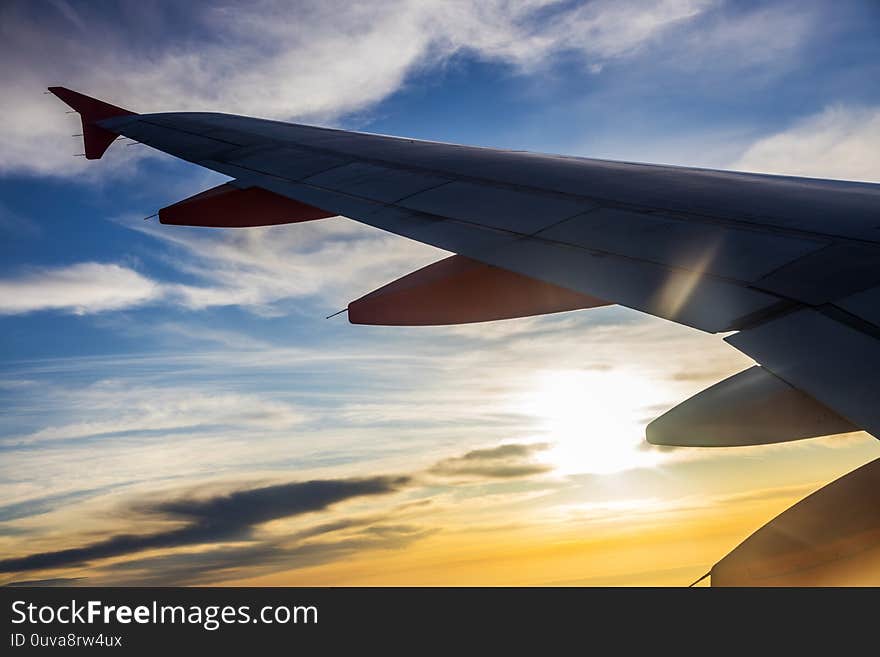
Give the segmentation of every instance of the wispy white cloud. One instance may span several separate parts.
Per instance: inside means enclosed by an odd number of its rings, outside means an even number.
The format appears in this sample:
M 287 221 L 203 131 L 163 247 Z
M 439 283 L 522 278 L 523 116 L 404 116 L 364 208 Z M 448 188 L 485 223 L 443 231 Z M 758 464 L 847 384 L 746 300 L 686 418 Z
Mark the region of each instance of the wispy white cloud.
M 750 7 L 745 3 L 727 2 L 730 11 L 704 12 L 704 19 L 700 27 L 678 35 L 675 43 L 670 45 L 670 50 L 678 55 L 676 64 L 685 69 L 701 69 L 711 66 L 726 73 L 733 69 L 750 68 L 750 77 L 759 76 L 765 78 L 773 76 L 780 68 L 784 70 L 798 53 L 800 46 L 807 41 L 813 28 L 820 19 L 816 9 L 807 3 L 782 1 L 771 3 L 758 3 Z M 719 79 L 729 85 L 729 77 Z M 725 3 L 715 2 L 714 6 L 718 7 Z
M 286 430 L 305 422 L 306 414 L 287 403 L 258 395 L 210 389 L 203 385 L 197 390 L 175 386 L 132 385 L 120 380 L 101 381 L 81 389 L 55 391 L 57 405 L 73 410 L 78 419 L 64 424 L 48 426 L 30 434 L 0 439 L 0 445 L 19 446 L 49 441 L 89 438 L 138 432 L 194 430 L 200 427 L 234 427 L 238 429 L 267 430 Z
M 880 107 L 859 107 L 834 105 L 817 114 L 802 119 L 783 131 L 763 137 L 749 146 L 733 164 L 733 168 L 748 171 L 801 176 L 880 182 Z
M 507 64 L 521 73 L 535 72 L 562 55 L 573 56 L 589 71 L 597 72 L 610 61 L 639 54 L 650 48 L 663 48 L 693 65 L 701 60 L 692 53 L 710 47 L 715 54 L 743 53 L 767 62 L 765 31 L 779 25 L 779 12 L 715 21 L 710 42 L 692 36 L 688 28 L 725 4 L 719 0 L 682 0 L 570 3 L 553 0 L 428 1 L 420 0 L 386 0 L 368 3 L 308 2 L 293 8 L 289 3 L 266 0 L 244 6 L 237 3 L 150 5 L 150 11 L 125 4 L 108 13 L 90 5 L 59 4 L 56 18 L 23 5 L 8 4 L 0 14 L 0 34 L 6 67 L 0 72 L 3 152 L 0 156 L 0 170 L 60 174 L 84 171 L 84 162 L 71 157 L 70 133 L 77 132 L 75 118 L 65 122 L 57 101 L 38 92 L 48 84 L 64 84 L 138 111 L 209 109 L 286 119 L 331 122 L 346 114 L 368 108 L 403 87 L 410 73 L 441 64 L 460 53 Z M 785 39 L 773 37 L 772 55 L 795 48 L 803 39 L 807 13 L 800 12 L 795 22 L 786 14 Z M 139 149 L 119 149 L 129 159 Z M 107 163 L 92 168 L 111 173 Z M 737 63 L 739 55 L 718 58 Z
M 0 280 L 0 314 L 18 314 L 50 309 L 82 314 L 121 309 L 144 304 L 159 298 L 162 293 L 160 285 L 135 271 L 117 264 L 86 262 L 58 268 L 45 268 L 32 271 L 19 277 Z
M 596 0 L 584 3 L 562 3 L 551 0 L 530 0 L 523 2 L 496 1 L 476 3 L 467 2 L 435 3 L 424 17 L 430 22 L 426 32 L 429 42 L 439 46 L 441 54 L 451 54 L 465 49 L 483 57 L 509 62 L 523 71 L 531 71 L 544 65 L 555 55 L 562 53 L 575 53 L 589 70 L 596 71 L 604 62 L 634 54 L 651 45 L 667 31 L 720 5 L 720 0 L 632 0 L 625 2 L 610 0 Z
M 236 350 L 264 350 L 271 349 L 272 344 L 241 332 L 226 329 L 202 323 L 190 323 L 170 321 L 148 327 L 147 331 L 154 336 L 168 337 L 168 344 L 179 345 L 182 341 L 186 344 L 211 345 Z
M 443 256 L 445 252 L 340 218 L 309 224 L 234 231 L 192 230 L 145 224 L 139 220 L 122 222 L 159 240 L 165 248 L 160 256 L 180 274 L 196 281 L 191 283 L 158 280 L 121 264 L 86 262 L 62 267 L 33 269 L 21 275 L 0 280 L 0 314 L 16 314 L 52 310 L 83 315 L 132 308 L 159 302 L 195 310 L 221 306 L 242 306 L 262 315 L 289 314 L 276 304 L 285 300 L 312 297 L 323 307 L 338 309 L 362 294 Z
M 245 306 L 259 313 L 272 315 L 281 312 L 273 304 L 284 299 L 314 297 L 329 308 L 338 309 L 351 300 L 393 279 L 443 256 L 445 252 L 344 219 L 340 218 L 289 226 L 219 231 L 191 230 L 133 222 L 124 223 L 161 241 L 173 255 L 166 255 L 167 264 L 202 282 L 195 284 L 169 284 L 164 288 L 169 299 L 191 309 L 236 305 Z
M 451 335 L 445 328 L 374 333 L 368 345 L 320 341 L 316 344 L 203 351 L 189 347 L 170 353 L 23 364 L 14 371 L 23 378 L 40 380 L 40 396 L 21 390 L 4 439 L 8 464 L 16 463 L 16 477 L 40 478 L 50 469 L 66 472 L 86 458 L 105 465 L 110 484 L 132 477 L 203 474 L 228 469 L 254 473 L 262 469 L 313 468 L 316 462 L 343 467 L 348 463 L 407 467 L 448 451 L 512 439 L 556 443 L 562 439 L 579 454 L 566 467 L 594 469 L 585 446 L 607 452 L 608 440 L 619 448 L 636 449 L 643 437 L 638 418 L 651 419 L 646 403 L 671 405 L 715 379 L 747 366 L 747 360 L 712 337 L 654 319 L 630 326 L 591 327 L 587 312 L 575 324 L 550 321 L 529 331 L 490 343 Z M 602 398 L 616 395 L 625 408 L 605 406 L 590 398 L 597 390 L 566 385 L 576 371 L 605 388 Z M 699 367 L 706 373 L 702 380 L 676 380 L 676 371 Z M 624 411 L 632 420 L 625 427 L 607 426 Z M 682 353 L 682 359 L 670 363 L 669 352 Z M 97 383 L 85 386 L 78 382 L 97 379 Z M 626 348 L 629 363 L 619 356 Z

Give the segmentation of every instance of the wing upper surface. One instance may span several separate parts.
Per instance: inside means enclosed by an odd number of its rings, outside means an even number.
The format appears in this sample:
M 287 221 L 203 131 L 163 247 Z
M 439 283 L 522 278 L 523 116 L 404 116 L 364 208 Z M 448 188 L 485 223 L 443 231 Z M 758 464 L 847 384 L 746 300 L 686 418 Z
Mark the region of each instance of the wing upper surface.
M 134 139 L 244 181 L 350 218 L 520 273 L 712 332 L 736 329 L 793 304 L 813 301 L 808 286 L 798 290 L 798 271 L 813 261 L 842 261 L 825 296 L 853 293 L 880 282 L 880 231 L 877 213 L 880 201 L 877 185 L 790 178 L 613 162 L 471 147 L 358 133 L 217 114 L 187 113 L 109 118 L 107 125 Z M 848 257 L 833 257 L 842 248 Z
M 177 113 L 109 118 L 101 125 L 151 146 L 235 178 L 236 184 L 257 186 L 298 201 L 504 269 L 711 332 L 740 330 L 728 341 L 763 364 L 766 369 L 869 431 L 880 432 L 880 412 L 867 376 L 880 362 L 877 291 L 880 280 L 880 185 L 626 163 L 481 148 L 351 132 L 219 114 Z M 847 396 L 854 380 L 865 394 Z M 835 359 L 847 365 L 834 373 Z M 855 353 L 868 354 L 861 363 Z

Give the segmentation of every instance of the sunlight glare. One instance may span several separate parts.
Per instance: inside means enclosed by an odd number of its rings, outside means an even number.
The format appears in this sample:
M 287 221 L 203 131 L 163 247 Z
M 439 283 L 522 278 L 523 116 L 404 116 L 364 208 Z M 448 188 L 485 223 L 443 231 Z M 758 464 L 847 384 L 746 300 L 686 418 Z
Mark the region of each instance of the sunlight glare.
M 659 384 L 634 370 L 567 370 L 541 373 L 532 389 L 524 395 L 519 409 L 536 419 L 545 439 L 553 445 L 544 454 L 544 458 L 561 474 L 586 473 L 607 474 L 639 467 L 651 467 L 664 459 L 665 455 L 647 445 L 644 440 L 644 429 L 650 409 L 667 401 Z

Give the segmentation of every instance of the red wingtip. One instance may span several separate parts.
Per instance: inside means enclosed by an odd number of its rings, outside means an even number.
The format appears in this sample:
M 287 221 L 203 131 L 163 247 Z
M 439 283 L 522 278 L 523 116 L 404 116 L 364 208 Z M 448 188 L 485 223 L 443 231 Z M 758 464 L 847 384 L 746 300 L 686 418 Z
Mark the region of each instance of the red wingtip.
M 48 87 L 48 90 L 80 114 L 82 123 L 86 159 L 99 159 L 118 135 L 111 131 L 97 125 L 98 121 L 118 116 L 132 115 L 136 113 L 84 95 L 63 87 Z

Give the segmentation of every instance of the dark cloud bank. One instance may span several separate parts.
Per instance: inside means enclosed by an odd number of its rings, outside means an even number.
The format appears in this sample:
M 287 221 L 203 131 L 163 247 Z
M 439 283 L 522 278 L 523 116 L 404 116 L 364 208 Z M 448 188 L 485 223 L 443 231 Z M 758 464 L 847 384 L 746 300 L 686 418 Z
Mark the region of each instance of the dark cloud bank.
M 300 568 L 349 557 L 366 550 L 400 548 L 428 534 L 431 530 L 395 521 L 392 513 L 367 517 L 345 518 L 321 523 L 275 540 L 257 536 L 256 527 L 270 521 L 324 511 L 342 502 L 391 494 L 416 485 L 416 475 L 304 481 L 237 490 L 209 497 L 184 496 L 134 505 L 128 511 L 138 518 L 162 518 L 179 524 L 175 528 L 148 533 L 119 534 L 80 547 L 38 553 L 0 560 L 0 572 L 13 573 L 82 566 L 97 560 L 128 556 L 149 550 L 202 545 L 206 549 L 135 558 L 94 568 L 97 575 L 137 584 L 187 584 L 241 577 L 246 574 Z M 545 473 L 550 467 L 533 461 L 534 454 L 549 447 L 546 443 L 510 444 L 467 452 L 462 456 L 444 459 L 426 471 L 433 477 L 453 479 L 465 478 L 489 480 L 510 479 Z M 213 547 L 209 544 L 240 542 L 244 545 Z M 59 585 L 67 579 L 39 580 Z M 337 532 L 348 532 L 345 536 L 326 539 Z
M 234 492 L 203 500 L 186 498 L 162 502 L 142 510 L 175 519 L 186 520 L 187 524 L 179 528 L 145 535 L 121 534 L 83 547 L 40 553 L 0 561 L 0 572 L 18 572 L 81 564 L 92 560 L 118 556 L 149 549 L 168 548 L 222 541 L 244 540 L 250 537 L 256 525 L 276 519 L 323 510 L 334 504 L 354 498 L 384 494 L 396 491 L 408 482 L 407 477 L 377 477 L 364 479 L 320 480 L 290 483 Z

